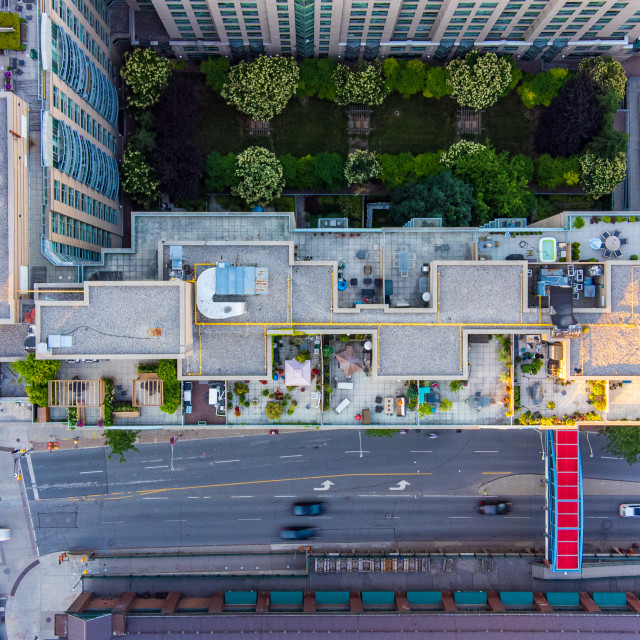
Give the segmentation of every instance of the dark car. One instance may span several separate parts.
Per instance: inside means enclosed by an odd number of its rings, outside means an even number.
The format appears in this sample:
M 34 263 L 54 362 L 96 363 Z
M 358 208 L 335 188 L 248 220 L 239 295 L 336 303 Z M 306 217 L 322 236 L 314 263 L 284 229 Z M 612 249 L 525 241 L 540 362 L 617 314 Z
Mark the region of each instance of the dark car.
M 510 512 L 512 503 L 505 501 L 480 501 L 478 504 L 478 510 L 480 514 L 491 515 L 500 515 L 505 514 Z
M 506 256 L 505 260 L 526 260 L 525 256 L 522 254 L 510 254 Z
M 324 503 L 320 502 L 298 502 L 293 504 L 293 514 L 297 516 L 312 516 L 321 515 L 324 511 Z
M 291 526 L 281 528 L 280 533 L 281 538 L 286 539 L 300 540 L 313 537 L 317 535 L 317 529 L 306 526 Z

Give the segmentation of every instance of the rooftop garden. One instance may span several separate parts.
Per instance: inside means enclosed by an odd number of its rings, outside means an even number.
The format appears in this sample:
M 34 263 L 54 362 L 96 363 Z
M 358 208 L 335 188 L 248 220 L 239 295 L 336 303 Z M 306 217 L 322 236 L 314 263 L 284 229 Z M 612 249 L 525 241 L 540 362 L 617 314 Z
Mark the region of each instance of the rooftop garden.
M 0 28 L 12 28 L 14 31 L 5 31 L 0 33 L 0 49 L 13 50 L 24 50 L 25 46 L 21 44 L 20 31 L 20 22 L 22 21 L 16 13 L 4 12 L 0 12 Z
M 444 218 L 445 225 L 482 224 L 495 217 L 519 217 L 537 215 L 536 190 L 578 193 L 590 203 L 610 194 L 625 176 L 628 135 L 614 130 L 613 119 L 625 91 L 626 79 L 622 66 L 612 59 L 587 58 L 576 73 L 557 68 L 537 74 L 523 74 L 511 57 L 473 52 L 442 67 L 429 67 L 419 60 L 345 64 L 325 59 L 306 59 L 299 64 L 289 58 L 260 56 L 254 61 L 231 65 L 226 57 L 204 61 L 198 75 L 153 54 L 137 55 L 135 51 L 126 58 L 122 73 L 129 93 L 129 109 L 139 124 L 125 151 L 123 188 L 142 205 L 151 204 L 161 192 L 179 204 L 212 191 L 241 198 L 246 208 L 271 205 L 286 190 L 317 193 L 390 192 L 392 205 L 387 223 L 402 224 L 415 215 Z M 443 211 L 440 194 L 444 191 L 455 204 Z M 550 215 L 549 203 L 543 204 L 540 218 Z

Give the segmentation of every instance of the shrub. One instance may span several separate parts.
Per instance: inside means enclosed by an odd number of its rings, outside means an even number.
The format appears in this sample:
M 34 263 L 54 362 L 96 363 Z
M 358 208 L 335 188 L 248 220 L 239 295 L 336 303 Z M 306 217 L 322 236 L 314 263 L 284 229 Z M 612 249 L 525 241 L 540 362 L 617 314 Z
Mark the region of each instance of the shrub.
M 630 257 L 630 260 L 639 260 L 638 255 L 634 254 L 633 253 Z
M 464 386 L 463 381 L 459 380 L 452 380 L 449 384 L 449 390 L 453 393 L 459 393 L 462 389 Z
M 354 183 L 359 184 L 363 184 L 372 179 L 380 177 L 382 173 L 382 169 L 375 153 L 364 150 L 356 150 L 348 155 L 344 168 L 344 175 L 349 185 Z
M 166 413 L 171 414 L 175 413 L 181 405 L 180 388 L 180 383 L 177 378 L 177 360 L 164 359 L 159 361 L 157 372 L 158 377 L 163 381 L 163 405 L 160 406 L 160 410 Z
M 268 389 L 264 389 L 262 392 L 262 394 L 265 398 L 266 397 L 270 396 L 270 393 Z
M 339 64 L 332 76 L 336 87 L 335 100 L 339 105 L 360 104 L 371 106 L 382 104 L 388 93 L 382 74 L 382 66 L 378 61 L 370 63 L 361 61 L 353 71 L 345 65 Z
M 427 98 L 432 98 L 439 99 L 452 93 L 452 87 L 447 83 L 448 75 L 447 68 L 438 66 L 439 67 L 430 67 L 426 69 L 425 80 L 425 86 L 423 92 L 423 96 Z
M 232 194 L 241 197 L 250 206 L 259 205 L 263 206 L 268 204 L 280 195 L 284 186 L 283 171 L 282 166 L 274 154 L 263 147 L 255 146 L 248 148 L 237 156 L 236 168 L 235 172 L 239 182 L 232 189 Z
M 113 419 L 112 415 L 113 411 L 113 406 L 115 395 L 114 383 L 112 379 L 103 378 L 104 396 L 102 405 L 103 421 L 104 427 L 111 427 L 113 424 Z
M 442 399 L 440 403 L 440 409 L 444 412 L 445 412 L 449 411 L 452 407 L 453 406 L 451 401 L 447 399 Z
M 577 229 L 581 229 L 585 226 L 585 222 L 584 219 L 580 215 L 573 220 L 573 228 Z
M 142 153 L 128 146 L 123 155 L 122 168 L 122 187 L 124 191 L 130 195 L 133 200 L 142 205 L 148 206 L 159 197 L 159 182 L 155 177 L 153 170 Z
M 217 57 L 208 59 L 202 62 L 200 66 L 200 70 L 205 76 L 205 82 L 211 89 L 217 93 L 221 92 L 223 87 L 228 81 L 228 77 L 230 66 L 230 62 L 228 58 L 224 57 Z
M 236 382 L 234 385 L 234 393 L 239 396 L 243 396 L 247 394 L 249 392 L 249 388 L 247 384 L 242 382 Z
M 279 420 L 284 412 L 284 408 L 282 403 L 273 401 L 272 402 L 268 402 L 265 408 L 265 411 L 268 418 L 275 421 Z
M 143 364 L 139 364 L 137 368 L 137 373 L 156 373 L 158 368 L 158 363 L 145 363 Z
M 440 162 L 450 169 L 455 167 L 459 160 L 470 155 L 484 151 L 487 147 L 479 143 L 462 139 L 462 140 L 451 145 L 447 151 L 440 156 Z
M 299 77 L 299 69 L 294 59 L 285 57 L 260 55 L 254 62 L 242 61 L 230 68 L 227 81 L 223 86 L 220 93 L 227 103 L 234 106 L 255 120 L 269 120 L 283 111 L 290 99 L 295 93 L 298 87 Z
M 549 106 L 551 102 L 558 94 L 570 76 L 569 70 L 559 68 L 555 68 L 535 75 L 527 74 L 517 90 L 525 106 L 530 109 L 538 105 Z
M 427 403 L 428 402 L 422 402 L 418 407 L 418 413 L 419 417 L 424 418 L 428 416 L 433 410 L 433 406 Z
M 301 363 L 303 363 L 310 359 L 310 354 L 308 350 L 301 350 L 299 354 L 295 356 L 295 360 L 296 360 Z
M 582 59 L 579 67 L 581 72 L 591 77 L 594 82 L 600 89 L 603 93 L 612 90 L 616 93 L 618 101 L 622 100 L 625 94 L 627 79 L 624 69 L 621 64 L 612 58 L 594 57 Z

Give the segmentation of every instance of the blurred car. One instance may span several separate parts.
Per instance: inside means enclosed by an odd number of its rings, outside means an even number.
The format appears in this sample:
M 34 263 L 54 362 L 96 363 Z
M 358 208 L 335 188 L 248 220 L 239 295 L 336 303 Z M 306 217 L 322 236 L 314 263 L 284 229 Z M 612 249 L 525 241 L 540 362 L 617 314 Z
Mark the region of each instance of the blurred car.
M 487 515 L 500 515 L 505 514 L 511 511 L 512 502 L 503 501 L 480 501 L 478 504 L 478 509 L 479 513 Z
M 621 504 L 619 508 L 619 515 L 623 517 L 640 517 L 640 504 Z
M 324 503 L 320 502 L 298 502 L 293 504 L 293 514 L 297 516 L 312 516 L 321 515 L 324 511 Z
M 291 526 L 281 528 L 280 533 L 281 538 L 286 539 L 301 540 L 313 537 L 317 535 L 317 529 L 306 526 Z
M 505 260 L 526 260 L 525 256 L 522 254 L 510 254 L 506 256 Z
M 10 540 L 11 536 L 11 532 L 10 528 L 2 527 L 0 529 L 0 541 L 5 541 Z

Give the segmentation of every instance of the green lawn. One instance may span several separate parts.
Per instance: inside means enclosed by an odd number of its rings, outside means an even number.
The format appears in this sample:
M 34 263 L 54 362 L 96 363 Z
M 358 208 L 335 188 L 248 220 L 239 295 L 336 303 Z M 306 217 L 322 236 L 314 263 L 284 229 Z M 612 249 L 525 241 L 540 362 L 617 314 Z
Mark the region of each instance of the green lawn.
M 369 149 L 379 153 L 398 154 L 404 152 L 410 152 L 416 154 L 447 149 L 456 139 L 456 103 L 448 97 L 440 100 L 426 99 L 420 95 L 413 96 L 407 99 L 398 94 L 391 94 L 381 106 L 375 107 L 372 118 L 374 130 L 369 136 Z
M 533 137 L 537 124 L 537 119 L 540 113 L 540 107 L 529 110 L 524 106 L 519 95 L 514 91 L 506 97 L 501 99 L 493 106 L 487 109 L 482 115 L 482 123 L 484 130 L 482 134 L 475 137 L 477 141 L 483 143 L 488 138 L 493 146 L 499 151 L 505 150 L 515 154 L 521 153 L 533 157 Z M 529 118 L 524 114 L 529 112 Z

